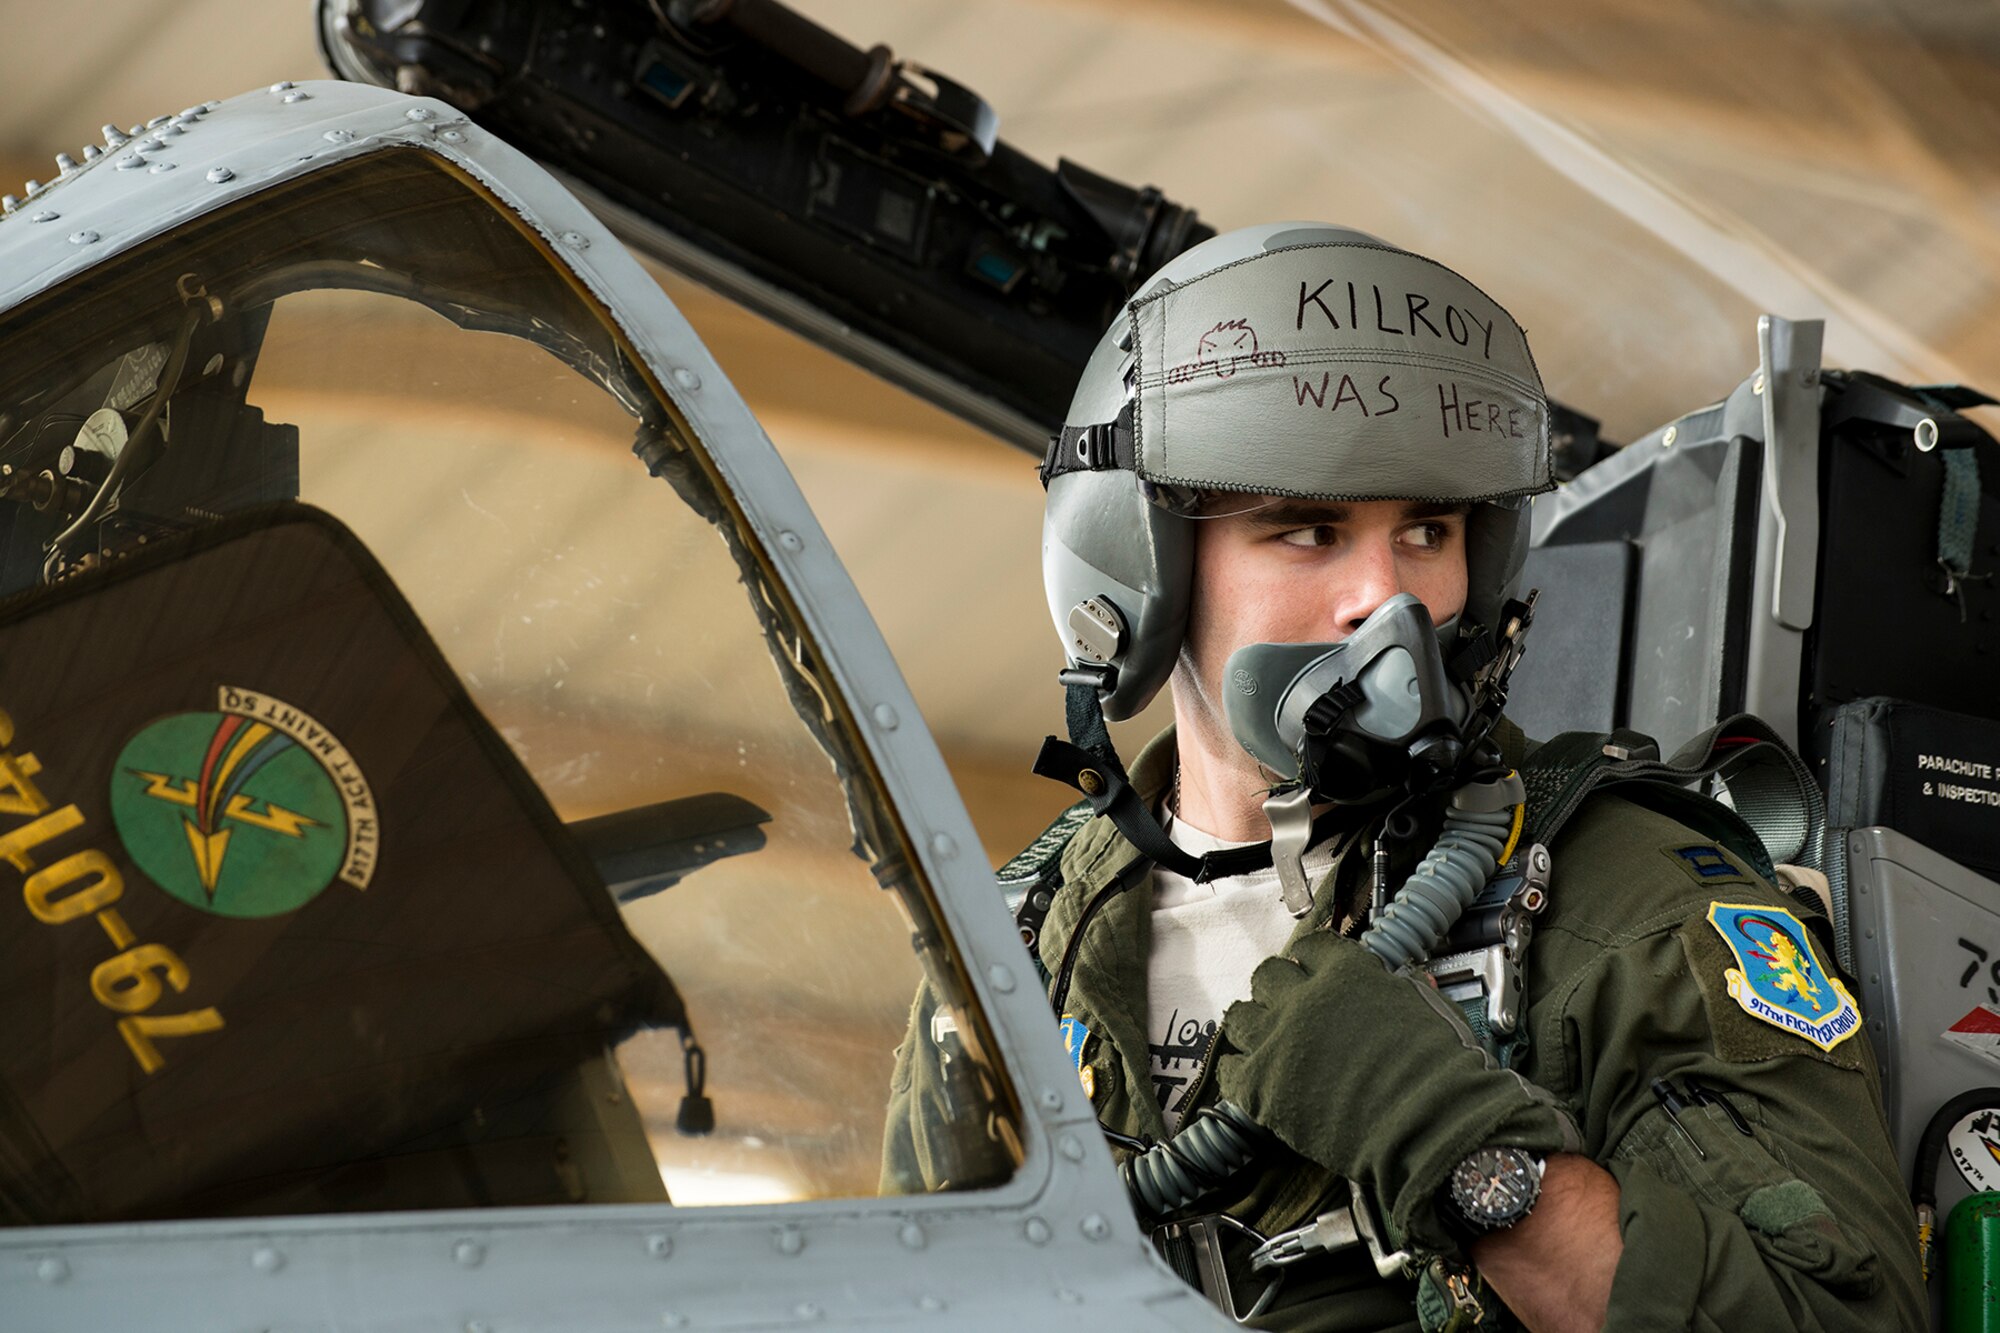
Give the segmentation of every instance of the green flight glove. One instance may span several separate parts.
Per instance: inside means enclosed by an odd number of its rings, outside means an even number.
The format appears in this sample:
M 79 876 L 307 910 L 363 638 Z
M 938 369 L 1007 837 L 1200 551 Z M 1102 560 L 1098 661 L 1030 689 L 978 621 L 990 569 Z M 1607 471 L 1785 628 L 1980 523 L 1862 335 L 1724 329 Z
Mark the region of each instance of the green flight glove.
M 1481 1145 L 1507 1145 L 1546 1153 L 1578 1150 L 1581 1140 L 1573 1120 L 1552 1095 L 1497 1065 L 1474 1040 L 1459 1013 L 1420 975 L 1387 972 L 1380 960 L 1356 943 L 1319 930 L 1298 941 L 1289 954 L 1266 959 L 1253 974 L 1252 998 L 1230 1006 L 1222 1030 L 1227 1046 L 1217 1065 L 1220 1092 L 1299 1154 L 1362 1185 L 1407 1244 L 1446 1254 L 1457 1248 L 1437 1209 L 1437 1193 L 1456 1164 Z

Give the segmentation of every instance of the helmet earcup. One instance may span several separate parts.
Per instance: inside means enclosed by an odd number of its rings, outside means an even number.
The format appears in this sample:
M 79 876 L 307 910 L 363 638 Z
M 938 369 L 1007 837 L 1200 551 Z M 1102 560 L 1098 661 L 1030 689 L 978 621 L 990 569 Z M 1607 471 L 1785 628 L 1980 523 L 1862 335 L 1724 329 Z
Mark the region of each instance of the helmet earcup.
M 1050 479 L 1042 541 L 1044 584 L 1051 616 L 1073 663 L 1089 660 L 1074 641 L 1068 622 L 1073 607 L 1093 597 L 1109 604 L 1123 624 L 1118 646 L 1109 663 L 1117 673 L 1111 689 L 1100 696 L 1106 717 L 1116 722 L 1135 715 L 1150 703 L 1171 674 L 1186 630 L 1193 557 L 1193 522 L 1147 501 L 1134 474 L 1123 471 L 1069 473 Z
M 1499 614 L 1505 602 L 1516 595 L 1529 544 L 1530 530 L 1530 507 L 1525 499 L 1475 503 L 1468 513 L 1465 532 L 1467 575 L 1467 604 L 1462 618 L 1490 630 L 1498 628 Z

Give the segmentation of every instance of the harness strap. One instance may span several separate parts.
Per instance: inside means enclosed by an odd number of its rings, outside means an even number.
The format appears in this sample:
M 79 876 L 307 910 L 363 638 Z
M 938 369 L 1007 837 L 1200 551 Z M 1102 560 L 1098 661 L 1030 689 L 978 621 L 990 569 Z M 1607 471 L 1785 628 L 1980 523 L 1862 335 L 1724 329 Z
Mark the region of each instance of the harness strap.
M 1939 517 L 1938 552 L 1940 563 L 1961 580 L 1969 573 L 1978 520 L 1979 472 L 1976 455 L 1971 449 L 1951 449 L 1944 452 L 1945 480 Z
M 1658 759 L 1657 748 L 1634 733 L 1565 733 L 1539 747 L 1521 768 L 1529 795 L 1526 840 L 1548 844 L 1592 792 L 1611 785 L 1635 784 L 1627 794 L 1649 805 L 1640 793 L 1648 787 L 1685 788 L 1716 775 L 1726 781 L 1735 809 L 1702 798 L 1697 804 L 1666 796 L 1674 814 L 1715 835 L 1767 879 L 1773 876 L 1772 862 L 1785 861 L 1822 869 L 1825 820 L 1824 799 L 1804 762 L 1759 718 L 1741 713 L 1698 735 L 1668 760 Z M 1626 737 L 1645 746 L 1619 745 Z
M 1266 869 L 1274 864 L 1270 842 L 1241 847 L 1215 850 L 1197 858 L 1175 844 L 1121 771 L 1084 748 L 1052 736 L 1046 739 L 1032 769 L 1037 774 L 1063 783 L 1083 793 L 1094 813 L 1108 816 L 1121 833 L 1148 861 L 1200 884 Z M 1311 841 L 1316 843 L 1339 826 L 1339 813 L 1336 807 L 1314 820 Z

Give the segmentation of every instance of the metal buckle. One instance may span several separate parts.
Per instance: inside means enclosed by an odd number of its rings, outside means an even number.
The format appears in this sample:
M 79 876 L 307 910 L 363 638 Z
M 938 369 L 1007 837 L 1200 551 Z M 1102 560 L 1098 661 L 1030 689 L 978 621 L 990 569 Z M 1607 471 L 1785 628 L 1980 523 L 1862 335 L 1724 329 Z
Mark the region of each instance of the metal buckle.
M 1365 1244 L 1379 1275 L 1385 1278 L 1408 1275 L 1412 1260 L 1407 1250 L 1387 1251 L 1379 1226 L 1359 1186 L 1349 1180 L 1349 1204 L 1322 1213 L 1311 1222 L 1267 1240 L 1250 1255 L 1253 1271 L 1285 1267 L 1306 1259 L 1338 1252 Z
M 1509 1036 L 1519 1024 L 1525 956 L 1532 938 L 1534 917 L 1546 908 L 1553 863 L 1545 847 L 1537 842 L 1523 853 L 1522 880 L 1503 908 L 1499 922 L 1501 941 L 1483 948 L 1440 957 L 1428 968 L 1442 994 L 1459 1004 L 1485 997 L 1488 1023 L 1492 1031 Z
M 1260 1232 L 1225 1214 L 1209 1214 L 1165 1225 L 1158 1232 L 1168 1243 L 1181 1242 L 1188 1245 L 1192 1253 L 1195 1284 L 1207 1300 L 1240 1326 L 1264 1313 L 1283 1284 L 1286 1274 L 1280 1270 L 1263 1288 L 1247 1310 L 1238 1310 L 1235 1288 L 1228 1275 L 1222 1244 L 1230 1233 L 1246 1238 L 1261 1247 L 1268 1243 Z
M 1350 1207 L 1341 1207 L 1321 1214 L 1311 1222 L 1270 1239 L 1253 1251 L 1251 1258 L 1252 1269 L 1260 1271 L 1270 1268 L 1287 1266 L 1320 1254 L 1330 1254 L 1363 1244 Z
M 1431 1274 L 1450 1306 L 1449 1314 L 1436 1333 L 1461 1333 L 1482 1323 L 1485 1309 L 1474 1289 L 1475 1279 L 1471 1270 L 1440 1258 L 1433 1263 Z

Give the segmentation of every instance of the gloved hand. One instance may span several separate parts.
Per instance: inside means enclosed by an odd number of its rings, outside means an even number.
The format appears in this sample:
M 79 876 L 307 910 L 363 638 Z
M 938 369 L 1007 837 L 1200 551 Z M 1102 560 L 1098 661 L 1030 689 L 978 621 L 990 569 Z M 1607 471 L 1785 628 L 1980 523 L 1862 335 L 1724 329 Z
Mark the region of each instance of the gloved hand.
M 1222 1027 L 1227 1046 L 1216 1067 L 1221 1094 L 1303 1156 L 1364 1186 L 1406 1244 L 1445 1254 L 1457 1248 L 1436 1207 L 1437 1192 L 1458 1162 L 1482 1145 L 1509 1145 L 1546 1153 L 1577 1150 L 1581 1138 L 1570 1116 L 1550 1094 L 1490 1060 L 1451 1005 L 1421 975 L 1391 972 L 1359 944 L 1322 931 L 1300 940 L 1289 953 L 1263 961 L 1253 975 L 1252 998 L 1230 1006 Z

